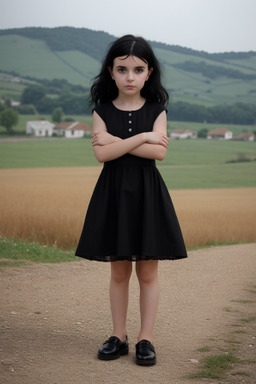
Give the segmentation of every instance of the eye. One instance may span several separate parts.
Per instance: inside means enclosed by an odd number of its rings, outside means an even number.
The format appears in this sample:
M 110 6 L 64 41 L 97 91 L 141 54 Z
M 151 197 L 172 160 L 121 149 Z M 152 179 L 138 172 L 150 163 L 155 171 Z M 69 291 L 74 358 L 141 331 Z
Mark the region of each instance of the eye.
M 118 67 L 117 70 L 119 73 L 124 73 L 126 69 L 125 67 Z
M 145 70 L 144 69 L 143 67 L 139 67 L 137 68 L 136 69 L 136 73 L 141 73 Z

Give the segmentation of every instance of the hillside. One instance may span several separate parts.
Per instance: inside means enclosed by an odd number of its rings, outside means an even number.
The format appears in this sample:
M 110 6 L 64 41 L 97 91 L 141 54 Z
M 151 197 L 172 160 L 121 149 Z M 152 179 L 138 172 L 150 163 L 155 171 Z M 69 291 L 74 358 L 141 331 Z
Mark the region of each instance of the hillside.
M 64 79 L 73 84 L 79 84 L 89 88 L 91 79 L 96 75 L 100 67 L 100 63 L 108 45 L 115 37 L 103 32 L 67 27 L 57 28 L 29 28 L 0 30 L 0 72 L 11 74 L 23 78 L 35 80 L 40 79 Z M 165 84 L 173 99 L 208 105 L 220 103 L 233 103 L 240 102 L 255 103 L 256 85 L 256 52 L 227 53 L 211 54 L 182 47 L 155 42 L 151 43 L 164 68 Z M 5 86 L 0 82 L 0 88 Z

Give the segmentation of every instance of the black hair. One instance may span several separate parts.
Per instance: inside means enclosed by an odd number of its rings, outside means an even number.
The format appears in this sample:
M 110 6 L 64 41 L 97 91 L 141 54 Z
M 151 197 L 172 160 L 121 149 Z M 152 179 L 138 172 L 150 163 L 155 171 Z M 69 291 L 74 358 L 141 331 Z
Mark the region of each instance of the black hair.
M 102 63 L 102 67 L 99 75 L 95 77 L 91 90 L 91 104 L 97 105 L 97 104 L 114 100 L 118 95 L 118 89 L 109 72 L 109 67 L 113 68 L 113 63 L 115 58 L 123 56 L 128 56 L 132 55 L 137 57 L 147 63 L 149 69 L 153 67 L 153 71 L 141 91 L 141 96 L 147 100 L 157 102 L 163 105 L 167 105 L 169 98 L 168 93 L 161 83 L 161 71 L 160 64 L 148 42 L 141 37 L 136 37 L 132 35 L 125 35 L 112 43 Z

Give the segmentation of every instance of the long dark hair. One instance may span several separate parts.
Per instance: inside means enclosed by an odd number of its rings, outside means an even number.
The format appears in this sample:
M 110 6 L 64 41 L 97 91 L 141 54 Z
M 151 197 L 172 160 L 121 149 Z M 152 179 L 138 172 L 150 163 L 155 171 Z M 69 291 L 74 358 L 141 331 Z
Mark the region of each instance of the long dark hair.
M 132 35 L 125 35 L 112 43 L 102 64 L 101 71 L 98 76 L 94 78 L 93 84 L 91 88 L 91 96 L 90 101 L 92 105 L 97 105 L 97 104 L 114 100 L 118 95 L 118 89 L 109 72 L 108 67 L 113 68 L 113 63 L 115 58 L 123 56 L 128 56 L 132 55 L 137 57 L 147 63 L 149 69 L 153 67 L 153 71 L 141 91 L 141 96 L 150 101 L 154 101 L 164 105 L 168 104 L 169 97 L 167 92 L 161 82 L 161 70 L 160 65 L 151 47 L 146 40 L 141 37 L 136 37 Z

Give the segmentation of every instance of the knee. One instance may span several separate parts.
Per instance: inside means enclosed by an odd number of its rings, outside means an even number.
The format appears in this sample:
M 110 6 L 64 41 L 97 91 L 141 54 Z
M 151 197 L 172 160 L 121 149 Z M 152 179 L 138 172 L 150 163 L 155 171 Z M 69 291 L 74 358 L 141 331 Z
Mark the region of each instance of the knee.
M 124 263 L 120 265 L 116 264 L 119 262 L 113 262 L 112 264 L 113 264 L 111 268 L 111 277 L 112 281 L 113 281 L 120 284 L 121 283 L 123 283 L 129 281 L 131 274 L 132 270 L 132 266 L 131 263 L 128 264 L 124 262 L 120 262 L 120 263 Z
M 157 264 L 155 263 L 152 265 L 139 265 L 138 263 L 136 270 L 137 277 L 140 284 L 150 284 L 158 279 L 158 271 Z M 147 262 L 145 263 L 149 263 L 151 262 Z

